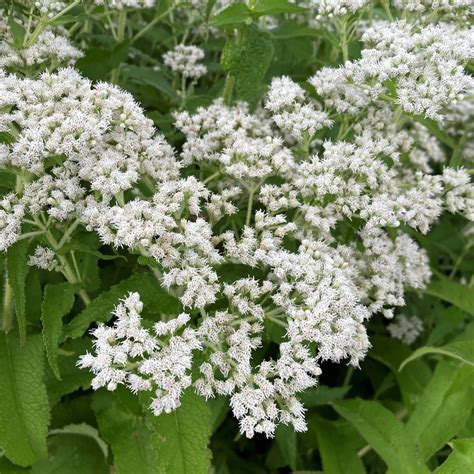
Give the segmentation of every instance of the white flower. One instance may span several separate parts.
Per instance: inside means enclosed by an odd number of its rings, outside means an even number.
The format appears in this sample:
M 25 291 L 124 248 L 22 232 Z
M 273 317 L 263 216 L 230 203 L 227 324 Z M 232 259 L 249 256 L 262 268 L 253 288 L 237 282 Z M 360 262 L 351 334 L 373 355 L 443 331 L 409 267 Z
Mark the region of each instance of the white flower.
M 423 324 L 421 320 L 416 316 L 408 317 L 404 315 L 399 315 L 401 316 L 396 317 L 395 321 L 387 326 L 387 328 L 392 338 L 395 338 L 400 340 L 406 344 L 409 345 L 413 344 L 415 341 L 423 331 Z
M 163 55 L 164 64 L 169 67 L 172 71 L 180 73 L 186 78 L 198 79 L 200 77 L 206 74 L 207 70 L 206 66 L 198 63 L 204 58 L 204 51 L 200 48 L 192 45 L 188 46 L 179 43 L 174 49 L 169 51 Z

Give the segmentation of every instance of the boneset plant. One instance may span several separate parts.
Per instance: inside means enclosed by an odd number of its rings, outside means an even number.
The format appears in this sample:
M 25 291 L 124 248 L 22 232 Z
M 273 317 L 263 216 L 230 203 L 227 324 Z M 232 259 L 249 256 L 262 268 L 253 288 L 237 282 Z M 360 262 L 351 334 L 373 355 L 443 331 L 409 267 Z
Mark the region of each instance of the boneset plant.
M 274 472 L 283 467 L 340 472 L 431 472 L 468 472 L 474 468 L 472 320 L 474 309 L 472 286 L 474 186 L 471 182 L 473 151 L 473 103 L 471 1 L 267 1 L 139 0 L 52 2 L 0 1 L 0 238 L 4 286 L 0 364 L 1 370 L 0 467 L 10 473 L 16 464 L 38 472 L 108 472 L 110 465 L 119 473 L 152 472 L 186 473 L 227 472 Z M 419 356 L 432 353 L 444 357 L 436 366 Z M 233 448 L 236 435 L 242 451 L 251 453 L 247 461 Z M 254 451 L 255 442 L 265 446 L 265 459 Z M 67 464 L 72 451 L 79 453 L 79 464 Z M 12 429 L 7 420 L 13 415 L 21 421 Z M 338 449 L 348 462 L 338 465 Z M 236 462 L 222 460 L 222 451 Z

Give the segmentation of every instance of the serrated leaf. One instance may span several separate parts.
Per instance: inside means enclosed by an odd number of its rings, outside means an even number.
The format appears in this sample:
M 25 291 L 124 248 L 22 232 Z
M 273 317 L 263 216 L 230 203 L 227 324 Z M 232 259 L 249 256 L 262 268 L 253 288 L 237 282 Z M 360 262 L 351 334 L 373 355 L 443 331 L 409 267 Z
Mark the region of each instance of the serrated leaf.
M 258 16 L 267 15 L 271 15 L 289 13 L 302 13 L 308 11 L 306 9 L 288 1 L 289 0 L 259 0 L 255 6 L 251 11 Z
M 321 418 L 317 418 L 314 424 L 316 431 L 319 451 L 322 461 L 324 472 L 326 474 L 365 474 L 364 466 L 357 454 L 357 449 L 354 438 L 346 433 L 340 423 L 332 422 Z
M 469 314 L 474 315 L 474 292 L 472 288 L 467 285 L 460 284 L 446 278 L 439 278 L 430 283 L 425 291 L 428 294 L 450 303 L 456 306 Z
M 453 451 L 448 458 L 439 468 L 435 470 L 435 474 L 469 474 L 474 473 L 474 439 L 455 439 L 450 444 L 453 450 Z
M 4 449 L 6 457 L 13 462 L 21 466 L 27 466 L 32 464 L 39 458 L 46 456 L 46 439 L 49 420 L 49 405 L 46 390 L 43 381 L 44 359 L 44 349 L 40 335 L 31 335 L 24 347 L 20 349 L 17 338 L 11 334 L 1 334 L 0 340 L 0 446 Z
M 166 473 L 171 472 L 175 474 L 208 474 L 210 466 L 211 453 L 208 448 L 211 432 L 210 411 L 204 399 L 189 389 L 181 398 L 182 404 L 178 409 L 171 413 L 149 418 L 150 425 L 158 436 L 157 450 L 161 469 Z
M 350 421 L 353 425 L 385 462 L 389 468 L 389 472 L 395 474 L 420 474 L 429 472 L 417 455 L 412 441 L 405 431 L 402 423 L 396 418 L 394 414 L 378 402 L 357 399 L 334 402 L 333 406 L 340 415 Z
M 42 334 L 48 361 L 53 372 L 58 379 L 61 379 L 59 368 L 57 360 L 58 347 L 63 325 L 62 318 L 69 313 L 74 304 L 75 298 L 75 287 L 68 283 L 61 283 L 57 284 L 50 284 L 46 285 L 42 305 L 42 315 L 41 319 L 43 324 Z
M 427 354 L 438 354 L 453 358 L 469 365 L 474 366 L 474 341 L 457 341 L 441 347 L 430 347 L 426 346 L 418 349 L 400 365 L 400 372 L 404 369 L 407 364 Z
M 162 461 L 158 458 L 156 450 L 157 439 L 153 432 L 147 427 L 143 417 L 131 411 L 120 399 L 117 392 L 112 393 L 104 391 L 94 392 L 93 407 L 96 414 L 101 435 L 110 445 L 114 456 L 114 466 L 117 474 L 128 474 L 136 472 L 142 474 L 149 474 L 166 473 L 162 468 Z
M 13 297 L 15 305 L 15 312 L 17 320 L 20 337 L 20 345 L 24 345 L 26 338 L 26 312 L 25 289 L 25 284 L 27 275 L 30 268 L 27 264 L 28 258 L 28 250 L 29 244 L 26 239 L 16 243 L 7 250 L 7 268 L 8 280 L 13 292 Z
M 70 322 L 64 326 L 62 340 L 79 337 L 85 332 L 91 323 L 96 322 L 106 322 L 111 319 L 113 310 L 120 300 L 127 296 L 128 292 L 139 292 L 145 307 L 145 311 L 155 310 L 166 314 L 175 313 L 179 310 L 180 306 L 178 300 L 168 294 L 165 290 L 161 288 L 158 282 L 150 273 L 139 272 L 113 286 L 93 300 L 89 305 Z
M 210 24 L 213 26 L 222 27 L 228 27 L 233 26 L 244 23 L 251 18 L 251 11 L 248 6 L 241 2 L 237 2 L 232 4 L 228 7 L 223 10 L 215 17 L 213 19 Z
M 267 32 L 264 32 L 252 27 L 248 29 L 239 44 L 228 42 L 223 52 L 221 62 L 223 66 L 230 74 L 234 76 L 237 82 L 237 95 L 239 99 L 245 100 L 251 102 L 257 98 L 262 88 L 262 83 L 266 73 L 273 59 L 274 49 L 271 37 Z
M 406 433 L 418 445 L 423 459 L 428 459 L 460 430 L 466 421 L 474 405 L 474 389 L 472 382 L 474 375 L 474 368 L 467 366 L 458 367 L 450 362 L 441 361 L 437 366 L 432 378 L 426 388 L 410 418 L 406 425 Z

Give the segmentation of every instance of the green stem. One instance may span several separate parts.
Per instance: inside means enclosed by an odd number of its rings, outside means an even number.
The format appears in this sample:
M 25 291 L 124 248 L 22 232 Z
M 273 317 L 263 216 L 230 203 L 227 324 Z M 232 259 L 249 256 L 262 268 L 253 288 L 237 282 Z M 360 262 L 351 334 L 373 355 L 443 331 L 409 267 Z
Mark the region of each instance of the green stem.
M 3 301 L 2 324 L 2 331 L 8 332 L 12 328 L 13 310 L 12 304 L 13 302 L 13 292 L 12 288 L 9 283 L 7 275 L 5 277 L 4 296 Z
M 249 192 L 249 196 L 247 209 L 247 213 L 246 218 L 245 225 L 248 226 L 250 225 L 251 217 L 252 215 L 253 201 L 255 190 L 253 187 Z
M 223 94 L 224 103 L 227 105 L 231 105 L 232 101 L 232 93 L 235 81 L 235 76 L 231 75 L 233 74 L 228 73 L 226 79 L 225 86 Z
M 154 26 L 163 18 L 169 14 L 175 7 L 175 5 L 173 5 L 160 15 L 156 17 L 147 25 L 134 36 L 130 41 L 131 45 L 132 44 Z

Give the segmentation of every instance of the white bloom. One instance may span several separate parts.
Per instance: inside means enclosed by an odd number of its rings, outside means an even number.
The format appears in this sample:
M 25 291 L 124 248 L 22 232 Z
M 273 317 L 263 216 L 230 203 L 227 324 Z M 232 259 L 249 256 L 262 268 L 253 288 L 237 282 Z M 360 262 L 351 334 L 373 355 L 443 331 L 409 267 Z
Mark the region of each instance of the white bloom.
M 198 63 L 205 57 L 204 52 L 201 48 L 191 45 L 190 47 L 183 44 L 178 44 L 173 50 L 169 51 L 163 55 L 164 64 L 169 67 L 172 71 L 177 72 L 188 78 L 197 79 L 206 74 L 207 70 L 206 66 Z
M 408 317 L 404 315 L 399 315 L 401 316 L 396 317 L 395 321 L 387 326 L 387 328 L 392 338 L 395 338 L 400 340 L 406 344 L 410 345 L 415 342 L 418 337 L 423 331 L 423 324 L 421 320 L 416 316 Z

